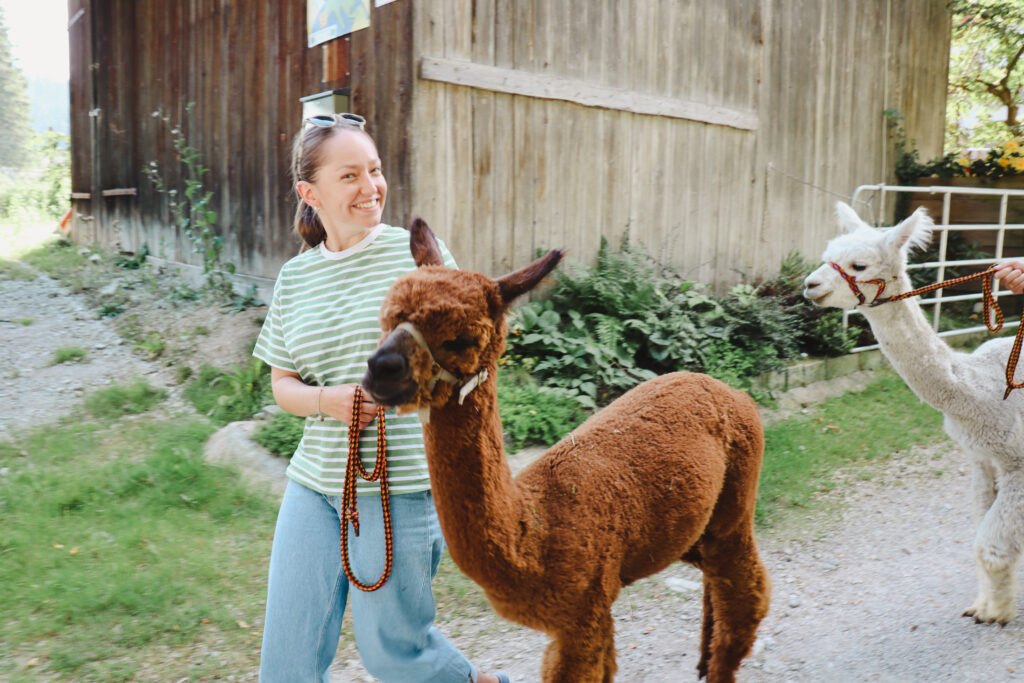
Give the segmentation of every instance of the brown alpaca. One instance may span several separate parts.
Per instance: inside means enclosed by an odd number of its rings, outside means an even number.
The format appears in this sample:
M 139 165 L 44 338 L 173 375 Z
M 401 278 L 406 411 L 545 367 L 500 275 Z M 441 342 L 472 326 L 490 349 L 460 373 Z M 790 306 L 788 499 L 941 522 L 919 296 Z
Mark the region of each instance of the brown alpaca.
M 531 265 L 496 280 L 477 273 L 446 269 L 430 228 L 417 217 L 410 228 L 412 252 L 419 269 L 398 280 L 388 294 L 379 316 L 386 338 L 371 359 L 363 384 L 378 403 L 430 412 L 424 429 L 430 474 L 441 525 L 453 559 L 465 574 L 480 585 L 500 616 L 548 633 L 553 639 L 543 657 L 542 676 L 546 682 L 612 681 L 616 670 L 611 606 L 622 587 L 684 559 L 704 573 L 704 609 L 699 676 L 714 682 L 730 681 L 755 640 L 757 627 L 769 608 L 770 581 L 758 557 L 753 530 L 754 509 L 763 449 L 762 426 L 751 398 L 704 374 L 674 373 L 645 382 L 600 411 L 513 479 L 503 451 L 496 391 L 497 361 L 504 348 L 507 329 L 504 314 L 512 300 L 532 288 L 560 262 L 563 252 L 553 251 Z

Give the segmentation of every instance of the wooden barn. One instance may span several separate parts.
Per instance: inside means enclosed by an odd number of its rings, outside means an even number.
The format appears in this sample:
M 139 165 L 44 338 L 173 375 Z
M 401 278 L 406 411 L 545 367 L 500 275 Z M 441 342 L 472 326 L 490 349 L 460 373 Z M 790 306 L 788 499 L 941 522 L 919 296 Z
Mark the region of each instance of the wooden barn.
M 892 149 L 882 111 L 896 108 L 925 159 L 941 153 L 950 29 L 945 0 L 703 0 L 563 2 L 559 0 L 398 0 L 370 9 L 370 27 L 307 48 L 307 0 L 70 0 L 74 239 L 135 252 L 145 243 L 155 257 L 183 263 L 200 263 L 186 235 L 174 225 L 166 200 L 143 171 L 153 161 L 169 187 L 184 187 L 184 172 L 173 145 L 174 126 L 199 151 L 227 261 L 264 284 L 298 248 L 290 226 L 295 204 L 287 173 L 290 142 L 310 107 L 346 108 L 366 116 L 380 149 L 390 189 L 385 221 L 404 225 L 412 212 L 423 215 L 445 239 L 462 266 L 496 275 L 531 259 L 538 248 L 567 247 L 571 258 L 588 263 L 604 236 L 616 244 L 625 235 L 691 277 L 720 285 L 775 274 L 784 255 L 795 248 L 814 258 L 834 231 L 833 205 L 860 184 L 892 180 Z

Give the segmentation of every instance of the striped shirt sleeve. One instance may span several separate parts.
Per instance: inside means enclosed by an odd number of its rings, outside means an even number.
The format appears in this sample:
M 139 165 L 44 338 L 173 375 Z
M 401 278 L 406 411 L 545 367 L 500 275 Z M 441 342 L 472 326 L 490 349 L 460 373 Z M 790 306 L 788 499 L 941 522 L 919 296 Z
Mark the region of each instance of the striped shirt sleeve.
M 270 366 L 293 372 L 297 371 L 296 365 L 284 342 L 281 320 L 280 293 L 280 278 L 274 292 L 272 302 L 253 350 L 253 356 L 265 362 Z

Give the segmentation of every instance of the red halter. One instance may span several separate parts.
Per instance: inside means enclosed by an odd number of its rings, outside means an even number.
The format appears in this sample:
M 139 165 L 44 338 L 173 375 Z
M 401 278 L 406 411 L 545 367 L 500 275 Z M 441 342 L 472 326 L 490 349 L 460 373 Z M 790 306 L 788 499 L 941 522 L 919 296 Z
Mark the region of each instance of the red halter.
M 873 284 L 879 287 L 871 304 L 875 306 L 879 298 L 884 292 L 887 280 L 883 279 L 875 279 L 863 281 L 859 281 L 844 271 L 840 265 L 834 262 L 828 264 L 839 273 L 842 278 L 846 281 L 851 290 L 858 299 L 859 304 L 864 304 L 866 300 L 865 296 L 857 285 L 860 284 Z M 892 276 L 895 282 L 897 276 Z

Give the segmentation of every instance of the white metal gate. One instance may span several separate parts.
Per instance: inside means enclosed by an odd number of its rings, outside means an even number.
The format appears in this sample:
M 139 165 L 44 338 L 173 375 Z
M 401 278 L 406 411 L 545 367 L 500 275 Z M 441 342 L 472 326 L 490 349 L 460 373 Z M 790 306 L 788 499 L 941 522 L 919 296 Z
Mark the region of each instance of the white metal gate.
M 852 206 L 859 209 L 869 209 L 872 214 L 872 223 L 878 226 L 885 216 L 891 216 L 895 200 L 900 194 L 915 193 L 942 195 L 942 216 L 931 216 L 935 222 L 934 232 L 938 239 L 938 260 L 922 263 L 910 264 L 907 270 L 937 268 L 935 283 L 946 280 L 946 268 L 964 266 L 990 266 L 1003 260 L 1005 237 L 1008 232 L 1024 232 L 1024 223 L 1007 223 L 1007 207 L 1011 198 L 1024 200 L 1024 190 L 976 188 L 947 186 L 920 186 L 864 185 L 856 189 L 851 197 Z M 999 198 L 998 223 L 950 224 L 950 204 L 953 195 L 979 195 Z M 997 232 L 993 258 L 966 260 L 946 260 L 950 232 L 958 231 L 967 232 L 986 230 Z M 942 303 L 972 300 L 981 301 L 981 292 L 946 296 L 940 288 L 927 298 L 921 297 L 920 304 L 933 307 L 930 315 L 932 327 L 940 336 L 956 336 L 988 330 L 984 324 L 939 331 Z M 850 314 L 859 315 L 859 310 L 844 311 L 844 328 L 848 326 Z M 1016 320 L 1006 320 L 1004 329 L 1012 329 L 1021 324 Z M 855 347 L 854 352 L 878 348 L 877 344 Z M 993 283 L 993 293 L 997 300 L 1000 296 L 998 282 Z M 1017 296 L 1005 290 L 1001 294 L 1003 298 Z M 1022 258 L 1022 254 L 1010 254 Z

